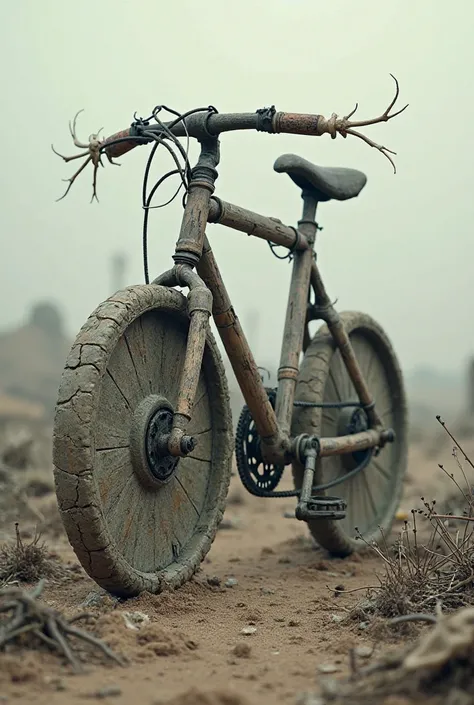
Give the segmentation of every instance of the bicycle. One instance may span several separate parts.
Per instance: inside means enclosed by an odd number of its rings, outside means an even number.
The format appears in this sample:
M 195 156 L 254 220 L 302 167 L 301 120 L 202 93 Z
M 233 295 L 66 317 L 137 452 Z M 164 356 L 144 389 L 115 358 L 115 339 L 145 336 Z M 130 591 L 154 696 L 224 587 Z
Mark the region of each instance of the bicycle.
M 354 129 L 389 120 L 407 108 L 391 113 L 400 92 L 396 78 L 396 96 L 381 117 L 363 121 L 350 121 L 355 111 L 342 118 L 277 112 L 273 106 L 245 114 L 221 114 L 211 106 L 180 114 L 159 105 L 148 119 L 135 118 L 130 128 L 101 141 L 95 134 L 84 144 L 76 137 L 76 118 L 69 128 L 76 146 L 86 151 L 63 160 L 86 159 L 70 180 L 66 193 L 89 162 L 94 168 L 92 200 L 97 197 L 96 176 L 104 152 L 110 162 L 139 145 L 154 143 L 147 166 L 143 197 L 145 232 L 152 197 L 166 177 L 176 173 L 185 192 L 183 217 L 171 268 L 149 283 L 145 238 L 145 284 L 126 287 L 100 304 L 79 331 L 66 362 L 58 393 L 53 436 L 55 486 L 60 512 L 71 546 L 90 577 L 112 594 L 127 596 L 179 587 L 194 574 L 212 544 L 225 507 L 234 449 L 238 472 L 246 489 L 259 497 L 296 497 L 296 519 L 306 522 L 315 540 L 333 555 L 346 556 L 358 548 L 362 538 L 369 542 L 391 526 L 399 502 L 407 459 L 407 412 L 404 384 L 397 358 L 384 331 L 370 316 L 357 312 L 337 313 L 325 289 L 315 257 L 316 211 L 319 202 L 355 198 L 366 184 L 366 175 L 353 169 L 319 167 L 291 153 L 277 158 L 273 169 L 288 175 L 301 190 L 304 210 L 296 228 L 221 200 L 213 194 L 219 160 L 219 135 L 232 130 L 249 129 L 270 133 L 356 136 L 383 153 L 395 168 L 390 151 Z M 207 223 L 217 223 L 287 249 L 293 263 L 277 388 L 266 388 L 230 300 L 206 234 Z M 212 316 L 246 402 L 239 419 L 234 441 L 224 366 L 208 322 Z M 152 157 L 161 144 L 172 154 L 177 168 L 159 180 L 147 197 L 146 184 Z M 192 169 L 180 140 L 195 138 L 200 144 L 200 158 Z M 295 490 L 276 490 L 286 466 L 291 464 Z M 307 327 L 315 319 L 324 323 L 312 339 Z M 176 116 L 164 123 L 158 115 L 165 109 Z M 326 493 L 341 484 L 338 497 Z M 189 289 L 186 296 L 175 287 Z

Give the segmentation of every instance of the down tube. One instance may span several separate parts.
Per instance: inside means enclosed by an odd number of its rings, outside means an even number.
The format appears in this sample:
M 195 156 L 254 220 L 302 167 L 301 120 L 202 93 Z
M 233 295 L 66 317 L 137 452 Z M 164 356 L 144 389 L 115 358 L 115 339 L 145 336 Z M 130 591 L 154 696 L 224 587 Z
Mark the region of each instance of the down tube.
M 289 440 L 286 435 L 281 433 L 275 413 L 270 402 L 251 351 L 232 305 L 224 284 L 210 245 L 206 237 L 201 258 L 197 267 L 197 271 L 210 290 L 213 296 L 213 317 L 245 400 L 255 422 L 259 434 L 267 450 L 273 458 L 281 460 L 289 449 Z

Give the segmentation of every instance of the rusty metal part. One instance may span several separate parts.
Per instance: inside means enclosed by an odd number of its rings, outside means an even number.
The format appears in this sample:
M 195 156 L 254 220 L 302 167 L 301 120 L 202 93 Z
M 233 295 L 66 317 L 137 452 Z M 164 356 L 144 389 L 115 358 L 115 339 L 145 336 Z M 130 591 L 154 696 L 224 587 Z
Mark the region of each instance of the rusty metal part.
M 278 388 L 276 400 L 276 413 L 279 424 L 283 432 L 290 433 L 295 388 L 299 367 L 299 360 L 302 349 L 306 318 L 306 306 L 308 295 L 313 254 L 312 248 L 314 243 L 317 230 L 317 226 L 314 220 L 316 212 L 317 202 L 312 194 L 304 193 L 303 198 L 304 203 L 302 220 L 298 223 L 300 231 L 309 248 L 302 252 L 295 251 L 294 255 L 293 268 L 288 299 L 286 316 L 278 375 Z
M 197 264 L 202 251 L 210 204 L 210 198 L 214 190 L 214 185 L 218 175 L 216 168 L 219 162 L 219 142 L 216 137 L 202 142 L 200 156 L 197 164 L 192 171 L 192 176 L 189 186 L 189 192 L 182 220 L 180 232 L 173 257 L 175 263 Z
M 173 419 L 173 408 L 169 401 L 161 395 L 152 394 L 147 396 L 138 404 L 133 413 L 130 435 L 130 460 L 136 476 L 141 484 L 149 490 L 155 490 L 160 488 L 171 480 L 180 459 L 170 455 L 167 447 L 169 434 Z
M 331 438 L 329 437 L 319 439 L 320 445 L 319 457 L 324 457 L 352 453 L 370 448 L 381 446 L 393 440 L 393 431 L 379 427 L 373 429 L 353 434 Z
M 178 395 L 173 420 L 173 424 L 168 441 L 169 452 L 174 456 L 186 455 L 187 444 L 185 432 L 190 419 L 198 385 L 208 327 L 209 318 L 212 311 L 212 294 L 197 273 L 185 265 L 176 265 L 175 270 L 177 284 L 189 286 L 188 301 L 188 308 L 190 319 L 185 359 L 181 376 Z
M 308 245 L 304 236 L 293 228 L 285 225 L 278 219 L 260 215 L 251 211 L 213 197 L 210 201 L 208 220 L 211 223 L 217 223 L 225 226 L 288 248 L 292 250 L 306 250 Z
M 111 158 L 117 158 L 130 151 L 140 144 L 135 140 L 128 140 L 129 137 L 134 137 L 136 136 L 134 128 L 129 126 L 129 128 L 119 131 L 105 140 L 105 143 L 115 143 L 105 148 L 106 154 Z M 147 143 L 149 141 L 144 139 L 143 143 Z
M 270 106 L 272 107 L 259 109 L 256 111 L 257 115 L 257 119 L 256 130 L 259 131 L 266 132 L 271 134 L 274 133 L 274 119 L 276 114 L 276 110 L 274 105 Z
M 197 267 L 198 273 L 209 288 L 213 297 L 213 317 L 240 387 L 249 408 L 262 441 L 265 460 L 278 464 L 284 462 L 290 445 L 287 435 L 281 431 L 255 361 L 238 319 L 233 308 L 211 248 L 206 237 L 201 259 Z
M 347 370 L 358 396 L 364 407 L 372 427 L 381 426 L 381 421 L 375 408 L 374 400 L 362 373 L 348 334 L 325 289 L 317 264 L 313 260 L 311 271 L 311 284 L 314 290 L 316 298 L 315 315 L 325 321 L 338 347 Z
M 324 116 L 281 112 L 277 112 L 274 117 L 273 124 L 274 133 L 287 133 L 303 135 L 311 135 L 313 136 L 321 134 L 318 129 L 320 119 Z

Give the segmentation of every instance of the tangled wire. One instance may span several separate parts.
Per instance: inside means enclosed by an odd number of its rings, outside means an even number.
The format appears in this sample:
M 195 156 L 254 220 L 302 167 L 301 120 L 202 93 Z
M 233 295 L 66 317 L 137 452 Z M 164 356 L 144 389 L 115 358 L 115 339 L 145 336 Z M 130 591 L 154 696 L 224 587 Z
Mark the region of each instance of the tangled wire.
M 213 105 L 205 108 L 197 108 L 182 114 L 164 105 L 160 105 L 155 107 L 151 115 L 146 119 L 134 117 L 134 125 L 141 127 L 141 136 L 154 141 L 145 169 L 142 187 L 142 207 L 144 211 L 143 226 L 143 260 L 145 283 L 149 284 L 148 253 L 148 222 L 150 210 L 164 207 L 170 204 L 178 195 L 183 188 L 183 207 L 185 207 L 191 176 L 191 168 L 189 160 L 189 148 L 190 140 L 185 121 L 188 116 L 201 112 L 218 113 L 217 109 Z M 151 167 L 158 148 L 161 144 L 167 150 L 174 160 L 175 167 L 159 178 L 147 194 L 148 184 Z M 179 174 L 180 183 L 174 194 L 166 201 L 158 205 L 151 205 L 152 201 L 161 185 L 171 177 Z M 173 133 L 172 128 L 182 121 L 186 134 L 186 149 Z M 175 116 L 174 120 L 166 125 L 159 117 L 163 110 Z M 153 119 L 159 125 L 161 133 L 146 130 L 146 128 Z

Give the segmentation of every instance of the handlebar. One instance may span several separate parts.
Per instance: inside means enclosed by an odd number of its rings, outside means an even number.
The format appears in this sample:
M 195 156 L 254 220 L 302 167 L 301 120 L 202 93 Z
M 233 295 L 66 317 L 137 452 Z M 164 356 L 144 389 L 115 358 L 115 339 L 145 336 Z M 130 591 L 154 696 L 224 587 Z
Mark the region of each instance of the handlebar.
M 341 132 L 337 117 L 327 120 L 323 115 L 300 114 L 277 112 L 274 107 L 251 113 L 224 114 L 212 113 L 191 115 L 180 122 L 169 122 L 163 124 L 177 137 L 191 136 L 199 140 L 211 137 L 215 137 L 224 132 L 243 130 L 256 130 L 273 134 L 280 133 L 320 136 L 326 132 L 334 133 Z M 122 130 L 105 139 L 101 145 L 109 158 L 117 158 L 130 151 L 138 145 L 152 142 L 155 136 L 163 135 L 163 129 L 160 124 L 147 125 L 135 123 L 127 129 Z M 131 141 L 126 138 L 132 137 Z
M 397 79 L 392 74 L 396 87 L 395 96 L 385 111 L 376 118 L 357 121 L 351 120 L 358 106 L 348 115 L 341 117 L 334 113 L 328 119 L 318 114 L 305 114 L 277 112 L 274 106 L 257 110 L 255 113 L 220 114 L 211 106 L 188 112 L 167 123 L 159 122 L 150 124 L 151 119 L 135 121 L 129 128 L 120 131 L 103 140 L 99 139 L 98 135 L 91 135 L 87 145 L 79 141 L 75 133 L 77 114 L 70 126 L 70 133 L 77 148 L 87 151 L 69 157 L 52 150 L 66 162 L 82 157 L 86 159 L 69 181 L 69 186 L 60 200 L 66 196 L 75 180 L 88 163 L 92 162 L 94 170 L 93 185 L 93 198 L 97 199 L 96 188 L 97 169 L 101 163 L 101 155 L 105 153 L 110 162 L 130 151 L 139 145 L 157 141 L 161 137 L 184 137 L 188 136 L 202 141 L 216 137 L 221 133 L 240 130 L 255 130 L 272 134 L 285 133 L 299 135 L 320 136 L 327 133 L 334 140 L 338 134 L 345 138 L 350 135 L 358 138 L 379 151 L 389 160 L 396 172 L 395 163 L 390 155 L 396 153 L 380 144 L 378 144 L 356 129 L 354 129 L 388 121 L 403 112 L 408 105 L 395 112 L 391 113 L 400 93 Z M 159 110 L 155 108 L 155 119 Z

